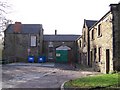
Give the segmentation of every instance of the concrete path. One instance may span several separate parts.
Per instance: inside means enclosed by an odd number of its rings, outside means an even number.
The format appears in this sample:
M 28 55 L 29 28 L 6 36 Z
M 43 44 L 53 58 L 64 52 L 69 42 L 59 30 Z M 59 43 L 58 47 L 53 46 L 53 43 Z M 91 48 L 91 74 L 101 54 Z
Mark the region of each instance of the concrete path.
M 77 69 L 76 70 L 71 67 L 70 65 L 66 64 L 57 64 L 51 63 L 41 64 L 21 63 L 13 63 L 15 64 L 11 64 L 3 65 L 2 68 L 2 88 L 60 88 L 61 85 L 64 81 L 77 78 L 82 77 L 89 75 L 92 75 L 99 74 L 101 73 L 90 71 L 85 71 Z

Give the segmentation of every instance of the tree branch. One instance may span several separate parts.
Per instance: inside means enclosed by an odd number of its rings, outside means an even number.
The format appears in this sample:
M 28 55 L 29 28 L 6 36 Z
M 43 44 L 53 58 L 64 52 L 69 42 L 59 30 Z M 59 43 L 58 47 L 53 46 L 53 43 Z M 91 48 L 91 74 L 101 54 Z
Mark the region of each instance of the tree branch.
M 8 14 L 7 9 L 10 8 L 10 7 L 7 2 L 1 1 L 0 2 L 0 32 L 4 31 L 8 25 L 8 23 L 9 25 L 12 21 L 8 19 L 7 20 L 4 14 Z

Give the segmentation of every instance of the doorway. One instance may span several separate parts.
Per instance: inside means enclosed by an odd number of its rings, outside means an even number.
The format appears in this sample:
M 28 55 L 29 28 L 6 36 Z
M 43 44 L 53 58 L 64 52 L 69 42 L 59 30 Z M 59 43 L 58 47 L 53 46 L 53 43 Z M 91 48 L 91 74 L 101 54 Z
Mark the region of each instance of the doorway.
M 92 58 L 93 60 L 92 52 L 91 50 L 90 53 L 90 67 L 92 67 L 92 60 L 93 62 Z
M 109 62 L 110 64 L 110 59 L 109 61 L 110 57 L 110 53 L 109 49 L 106 49 L 106 73 L 109 73 L 110 66 Z

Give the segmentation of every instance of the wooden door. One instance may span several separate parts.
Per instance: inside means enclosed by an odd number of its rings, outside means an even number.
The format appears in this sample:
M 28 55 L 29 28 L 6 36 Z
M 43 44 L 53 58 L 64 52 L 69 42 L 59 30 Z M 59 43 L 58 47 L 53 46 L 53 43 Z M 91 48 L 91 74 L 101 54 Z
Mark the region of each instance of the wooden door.
M 109 73 L 110 65 L 110 59 L 109 61 L 110 57 L 110 54 L 109 49 L 106 49 L 106 73 Z

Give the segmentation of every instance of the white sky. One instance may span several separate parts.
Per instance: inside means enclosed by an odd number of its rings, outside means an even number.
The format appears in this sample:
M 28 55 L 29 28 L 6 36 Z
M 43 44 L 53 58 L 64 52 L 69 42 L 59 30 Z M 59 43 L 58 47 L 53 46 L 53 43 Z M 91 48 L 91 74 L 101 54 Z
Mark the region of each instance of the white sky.
M 16 21 L 22 22 L 24 24 L 43 24 L 44 32 L 44 34 L 54 34 L 55 29 L 57 29 L 57 33 L 60 34 L 81 34 L 82 30 L 83 23 L 84 19 L 94 20 L 98 20 L 110 10 L 110 9 L 109 5 L 112 3 L 117 3 L 120 1 L 118 0 L 10 0 L 8 1 L 12 4 L 13 12 L 7 16 L 15 22 Z

